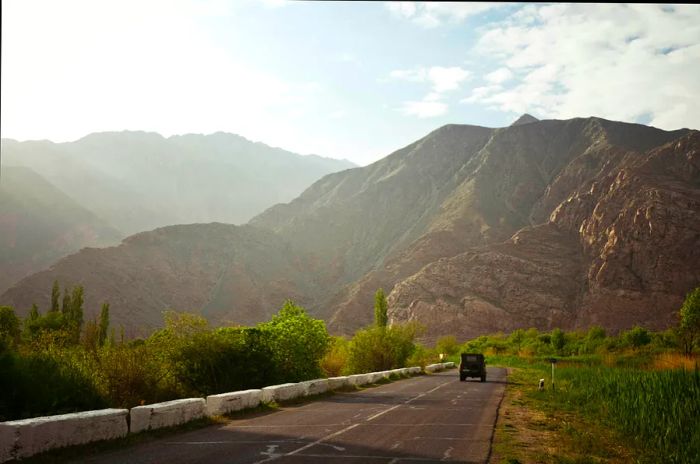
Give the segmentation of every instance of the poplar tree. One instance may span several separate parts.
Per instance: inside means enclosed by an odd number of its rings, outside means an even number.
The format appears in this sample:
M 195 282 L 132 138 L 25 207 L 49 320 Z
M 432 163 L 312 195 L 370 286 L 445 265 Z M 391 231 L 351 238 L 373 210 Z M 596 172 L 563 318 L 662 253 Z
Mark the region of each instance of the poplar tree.
M 375 294 L 374 312 L 375 318 L 375 324 L 379 327 L 385 328 L 388 322 L 387 307 L 388 307 L 385 295 L 382 288 L 379 288 Z
M 99 324 L 98 341 L 99 346 L 103 346 L 107 340 L 109 325 L 109 303 L 104 302 L 102 306 L 101 311 Z
M 70 294 L 68 288 L 65 288 L 62 302 L 61 311 L 66 318 L 69 314 L 71 310 L 71 301 Z
M 34 321 L 38 320 L 40 316 L 39 314 L 37 304 L 33 303 L 29 313 L 29 319 L 30 321 Z
M 81 329 L 83 324 L 83 313 L 84 291 L 82 286 L 74 286 L 70 299 L 70 303 L 68 317 L 69 329 L 71 332 L 73 341 L 77 344 L 79 342 Z
M 59 311 L 59 304 L 60 292 L 59 285 L 57 280 L 54 280 L 51 295 L 51 302 L 50 311 Z

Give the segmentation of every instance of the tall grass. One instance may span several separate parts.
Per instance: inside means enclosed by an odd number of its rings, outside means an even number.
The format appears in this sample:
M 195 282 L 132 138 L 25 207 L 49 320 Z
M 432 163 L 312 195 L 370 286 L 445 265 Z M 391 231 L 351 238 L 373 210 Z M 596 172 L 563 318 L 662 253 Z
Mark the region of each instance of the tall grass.
M 595 367 L 566 367 L 557 369 L 558 390 L 550 393 L 552 400 L 581 411 L 594 418 L 601 417 L 606 423 L 634 441 L 637 448 L 642 450 L 643 462 L 685 463 L 700 462 L 700 372 L 697 368 L 691 371 L 684 370 L 649 371 L 599 366 Z

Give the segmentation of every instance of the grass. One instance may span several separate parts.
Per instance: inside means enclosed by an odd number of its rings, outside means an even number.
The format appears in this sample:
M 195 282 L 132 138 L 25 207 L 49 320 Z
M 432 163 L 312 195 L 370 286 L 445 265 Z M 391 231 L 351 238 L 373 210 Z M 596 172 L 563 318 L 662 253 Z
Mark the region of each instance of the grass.
M 563 359 L 555 369 L 556 389 L 552 390 L 550 385 L 551 365 L 538 359 L 513 357 L 489 357 L 489 364 L 508 366 L 510 370 L 509 381 L 495 437 L 493 462 L 586 463 L 590 462 L 689 463 L 697 462 L 700 455 L 700 371 L 684 369 L 659 370 L 657 362 L 652 358 L 625 363 L 631 367 L 610 367 L 624 365 L 625 355 L 616 360 L 593 356 Z M 540 392 L 537 388 L 539 378 L 547 378 L 547 390 Z M 672 356 L 664 361 L 674 366 L 687 366 Z
M 506 394 L 501 406 L 494 439 L 491 463 L 530 463 L 534 462 L 551 464 L 570 463 L 582 464 L 587 463 L 618 463 L 629 462 L 629 451 L 617 444 L 621 442 L 620 436 L 609 429 L 597 427 L 595 421 L 574 411 L 562 408 L 549 400 L 549 392 L 539 392 L 537 388 L 538 382 L 544 373 L 540 368 L 527 367 L 509 368 L 509 380 L 506 390 Z

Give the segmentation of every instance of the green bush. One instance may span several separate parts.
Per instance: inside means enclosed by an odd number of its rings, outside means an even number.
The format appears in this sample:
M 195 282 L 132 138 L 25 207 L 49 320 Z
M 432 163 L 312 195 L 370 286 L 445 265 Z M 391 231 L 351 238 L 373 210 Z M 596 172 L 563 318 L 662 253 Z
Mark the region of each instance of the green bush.
M 330 337 L 323 321 L 309 317 L 303 308 L 288 300 L 277 315 L 273 316 L 271 320 L 258 326 L 263 332 L 272 354 L 272 361 L 275 371 L 275 378 L 281 382 L 296 382 L 320 377 L 322 373 L 320 362 L 330 346 Z
M 324 375 L 328 377 L 334 377 L 339 376 L 347 372 L 347 367 L 349 355 L 349 341 L 343 337 L 332 337 L 329 349 L 322 359 L 321 362 L 321 367 Z
M 436 343 L 435 350 L 439 353 L 444 354 L 448 356 L 453 356 L 459 353 L 460 347 L 455 337 L 450 335 L 439 338 Z
M 179 384 L 183 385 L 190 394 L 208 395 L 252 388 L 258 388 L 273 383 L 277 376 L 272 361 L 274 355 L 266 333 L 257 328 L 222 328 L 216 330 L 199 333 L 180 346 L 171 360 L 175 370 L 174 375 Z
M 91 378 L 67 359 L 54 353 L 33 353 L 24 355 L 5 349 L 0 351 L 0 421 L 104 408 L 108 405 L 100 395 Z
M 349 350 L 348 369 L 350 373 L 360 373 L 387 370 L 406 366 L 406 362 L 415 350 L 414 340 L 418 331 L 418 326 L 411 324 L 405 325 L 394 325 L 390 327 L 373 326 L 358 331 L 351 340 Z
M 622 333 L 622 338 L 627 345 L 635 348 L 639 348 L 643 346 L 648 345 L 651 341 L 651 336 L 647 330 L 638 326 L 636 326 L 631 329 L 627 331 Z

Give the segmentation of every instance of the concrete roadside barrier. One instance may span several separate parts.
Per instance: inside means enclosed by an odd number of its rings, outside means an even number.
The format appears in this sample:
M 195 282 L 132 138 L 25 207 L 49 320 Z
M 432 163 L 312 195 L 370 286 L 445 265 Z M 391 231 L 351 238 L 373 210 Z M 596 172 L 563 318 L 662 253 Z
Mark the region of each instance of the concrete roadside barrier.
M 298 383 L 288 383 L 266 387 L 262 388 L 261 402 L 266 403 L 274 401 L 278 402 L 281 401 L 286 401 L 298 398 L 304 396 L 304 386 Z
M 0 423 L 0 463 L 13 459 L 22 459 L 52 449 L 123 437 L 128 433 L 127 419 L 128 409 L 104 409 L 98 410 L 13 421 Z
M 372 380 L 372 376 L 369 374 L 356 374 L 348 376 L 348 382 L 352 385 L 357 386 L 361 386 L 369 384 Z
M 247 390 L 206 396 L 206 416 L 217 416 L 245 409 L 257 407 L 260 403 L 262 390 L 258 389 Z
M 350 384 L 347 376 L 339 376 L 341 377 L 336 377 L 328 378 L 329 386 L 329 390 L 335 390 L 349 386 Z
M 455 363 L 453 362 L 447 362 L 443 364 L 446 369 L 450 369 L 455 368 Z
M 329 379 L 315 379 L 313 380 L 305 381 L 300 383 L 303 389 L 303 396 L 307 396 L 320 394 L 325 393 L 329 391 Z
M 55 448 L 123 437 L 130 433 L 137 433 L 148 430 L 179 425 L 206 416 L 215 416 L 258 406 L 262 402 L 285 401 L 311 395 L 315 395 L 349 386 L 361 386 L 375 383 L 392 375 L 407 376 L 421 373 L 421 367 L 410 367 L 370 373 L 311 380 L 298 383 L 290 383 L 249 390 L 207 396 L 206 400 L 202 398 L 189 398 L 135 407 L 130 411 L 123 409 L 109 409 L 5 422 L 0 422 L 0 463 L 12 460 L 21 459 Z M 426 372 L 433 372 L 448 367 L 454 367 L 454 362 L 426 366 Z M 130 415 L 130 425 L 127 425 L 127 415 Z
M 443 365 L 440 363 L 435 364 L 428 365 L 424 368 L 425 372 L 430 373 L 437 372 L 443 370 Z
M 146 430 L 175 426 L 203 417 L 205 413 L 205 399 L 201 398 L 189 398 L 135 407 L 130 410 L 130 433 L 137 433 Z

